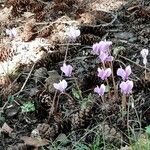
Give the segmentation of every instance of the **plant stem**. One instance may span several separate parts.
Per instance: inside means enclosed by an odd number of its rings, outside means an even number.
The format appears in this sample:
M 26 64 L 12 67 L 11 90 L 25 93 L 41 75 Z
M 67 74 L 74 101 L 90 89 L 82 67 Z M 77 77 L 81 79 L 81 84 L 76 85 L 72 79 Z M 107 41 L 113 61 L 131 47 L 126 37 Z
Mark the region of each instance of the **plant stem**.
M 102 101 L 104 104 L 105 100 L 105 97 L 103 96 L 105 95 L 101 96 Z
M 110 87 L 109 84 L 108 79 L 106 79 L 107 86 Z M 111 99 L 111 96 L 110 89 L 108 93 L 109 93 L 109 99 Z M 104 62 L 103 64 L 103 68 L 106 69 Z
M 124 93 L 122 96 L 122 110 L 126 109 L 126 95 Z
M 147 78 L 147 72 L 145 68 L 145 81 Z M 145 63 L 145 67 L 146 69 L 146 65 Z
M 77 88 L 79 92 L 80 97 L 83 101 L 83 98 L 82 93 L 80 93 L 81 90 L 80 89 L 77 81 L 75 76 L 74 75 L 73 73 L 73 77 Z
M 113 71 L 113 64 L 111 60 L 110 67 L 112 70 L 112 78 L 114 90 L 115 98 L 118 99 L 118 94 L 116 86 L 116 84 Z

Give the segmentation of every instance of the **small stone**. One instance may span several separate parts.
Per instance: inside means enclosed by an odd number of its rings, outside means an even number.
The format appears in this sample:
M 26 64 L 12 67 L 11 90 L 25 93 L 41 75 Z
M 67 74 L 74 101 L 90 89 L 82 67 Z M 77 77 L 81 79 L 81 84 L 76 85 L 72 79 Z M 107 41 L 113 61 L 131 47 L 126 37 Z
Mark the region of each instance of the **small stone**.
M 14 107 L 11 107 L 7 109 L 6 110 L 5 115 L 6 113 L 7 117 L 14 117 L 16 114 L 17 116 L 17 114 L 19 110 L 19 108 L 17 108 L 13 106 Z

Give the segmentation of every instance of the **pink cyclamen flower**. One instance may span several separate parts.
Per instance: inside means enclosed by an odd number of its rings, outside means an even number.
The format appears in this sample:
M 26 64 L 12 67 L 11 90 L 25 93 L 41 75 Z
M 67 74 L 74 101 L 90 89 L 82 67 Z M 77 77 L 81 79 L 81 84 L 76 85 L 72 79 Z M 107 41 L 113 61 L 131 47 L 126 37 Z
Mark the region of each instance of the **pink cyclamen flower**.
M 127 80 L 130 74 L 132 73 L 131 68 L 132 67 L 128 66 L 124 69 L 120 68 L 118 68 L 117 73 L 117 75 L 122 77 L 123 80 Z
M 71 41 L 75 41 L 78 36 L 80 36 L 80 34 L 81 34 L 79 29 L 74 29 L 76 28 L 72 27 L 67 31 L 67 34 L 69 37 Z
M 147 56 L 149 51 L 147 50 L 149 49 L 143 49 L 141 52 L 141 54 L 143 58 L 143 64 L 146 65 L 147 61 Z
M 55 83 L 53 84 L 54 88 L 58 90 L 63 93 L 65 90 L 67 86 L 67 82 L 64 80 L 60 81 L 59 83 Z
M 92 49 L 92 54 L 99 55 L 100 55 L 101 52 L 105 52 L 104 53 L 109 51 L 110 47 L 112 44 L 112 42 L 110 41 L 101 41 L 98 43 L 93 44 Z
M 133 81 L 126 80 L 128 81 L 124 82 L 126 81 L 122 81 L 120 85 L 121 91 L 123 93 L 127 95 L 128 94 L 132 93 L 133 83 Z
M 104 69 L 106 70 L 98 68 L 98 78 L 99 76 L 102 80 L 106 80 L 111 74 L 111 69 L 110 68 Z
M 72 73 L 73 67 L 70 65 L 66 65 L 65 62 L 61 68 L 61 71 L 66 74 L 64 75 L 70 77 Z
M 94 87 L 94 92 L 98 94 L 100 95 L 98 96 L 103 96 L 105 91 L 106 87 L 103 83 L 100 87 L 98 85 L 95 89 Z
M 108 53 L 101 52 L 101 55 L 100 53 L 99 57 L 102 63 L 113 61 L 113 56 L 109 56 Z

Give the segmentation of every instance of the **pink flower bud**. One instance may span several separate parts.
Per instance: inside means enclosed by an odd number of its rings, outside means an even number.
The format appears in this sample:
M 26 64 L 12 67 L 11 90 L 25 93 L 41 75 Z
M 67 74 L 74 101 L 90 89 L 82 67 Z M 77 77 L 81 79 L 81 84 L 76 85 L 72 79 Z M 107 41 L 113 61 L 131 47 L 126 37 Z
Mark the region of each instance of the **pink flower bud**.
M 53 84 L 54 88 L 58 90 L 63 93 L 65 90 L 67 86 L 67 82 L 64 80 L 60 81 L 59 83 L 55 83 Z
M 130 74 L 132 73 L 131 68 L 132 67 L 128 66 L 124 69 L 120 68 L 117 70 L 117 75 L 122 77 L 123 80 L 127 80 Z
M 99 76 L 102 80 L 106 80 L 111 74 L 111 69 L 110 68 L 104 69 L 106 70 L 98 68 L 98 78 Z
M 105 91 L 106 87 L 103 83 L 100 87 L 98 85 L 95 89 L 94 87 L 94 92 L 98 94 L 100 95 L 98 96 L 103 96 Z
M 70 65 L 66 65 L 65 62 L 61 68 L 61 71 L 66 74 L 64 75 L 70 77 L 73 69 L 74 68 Z

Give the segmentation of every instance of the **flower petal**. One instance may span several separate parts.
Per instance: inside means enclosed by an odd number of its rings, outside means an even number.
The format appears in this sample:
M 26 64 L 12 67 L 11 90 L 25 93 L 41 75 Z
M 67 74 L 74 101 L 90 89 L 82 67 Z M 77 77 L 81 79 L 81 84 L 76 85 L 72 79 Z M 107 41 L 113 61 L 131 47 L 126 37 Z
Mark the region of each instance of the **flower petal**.
M 131 67 L 129 66 L 128 65 L 125 69 L 126 75 L 127 77 L 131 74 L 132 70 L 131 72 Z
M 117 73 L 117 75 L 122 77 L 123 80 L 125 80 L 126 72 L 125 73 L 124 69 L 120 68 L 118 68 Z
M 141 54 L 143 58 L 147 57 L 149 51 L 147 50 L 149 49 L 143 49 L 141 52 Z

